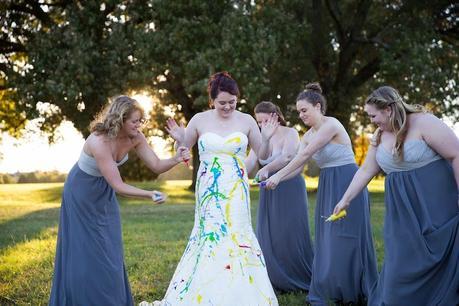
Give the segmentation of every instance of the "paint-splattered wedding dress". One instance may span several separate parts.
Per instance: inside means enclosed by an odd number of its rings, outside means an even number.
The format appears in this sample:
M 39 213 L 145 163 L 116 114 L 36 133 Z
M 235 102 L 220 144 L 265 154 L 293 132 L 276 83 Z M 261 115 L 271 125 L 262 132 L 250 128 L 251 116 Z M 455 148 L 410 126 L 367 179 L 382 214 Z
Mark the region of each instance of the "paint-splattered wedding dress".
M 185 251 L 177 267 L 164 299 L 160 302 L 155 302 L 154 305 L 232 305 L 262 306 L 269 305 L 279 305 L 270 282 L 261 250 L 252 228 L 250 210 L 250 202 L 248 180 L 244 162 L 248 140 L 246 135 L 240 132 L 231 133 L 225 137 L 209 132 L 200 136 L 198 143 L 201 163 L 197 174 L 195 223 Z

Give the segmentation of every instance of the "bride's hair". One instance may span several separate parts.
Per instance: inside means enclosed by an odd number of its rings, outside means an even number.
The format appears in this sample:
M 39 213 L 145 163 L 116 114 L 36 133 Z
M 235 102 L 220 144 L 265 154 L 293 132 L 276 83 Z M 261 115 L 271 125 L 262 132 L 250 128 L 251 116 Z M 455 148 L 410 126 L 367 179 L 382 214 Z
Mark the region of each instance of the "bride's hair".
M 225 71 L 219 72 L 214 74 L 209 78 L 207 90 L 209 97 L 209 104 L 211 107 L 211 102 L 217 97 L 219 93 L 223 91 L 235 96 L 239 97 L 240 94 L 238 86 L 235 80 L 231 77 L 229 73 Z
M 97 114 L 95 118 L 90 124 L 90 132 L 94 132 L 98 134 L 105 134 L 111 138 L 115 138 L 119 132 L 122 128 L 124 123 L 134 111 L 139 111 L 141 114 L 141 118 L 144 118 L 144 111 L 140 104 L 136 100 L 131 98 L 127 96 L 122 95 L 117 97 L 110 103 L 105 106 L 102 111 Z

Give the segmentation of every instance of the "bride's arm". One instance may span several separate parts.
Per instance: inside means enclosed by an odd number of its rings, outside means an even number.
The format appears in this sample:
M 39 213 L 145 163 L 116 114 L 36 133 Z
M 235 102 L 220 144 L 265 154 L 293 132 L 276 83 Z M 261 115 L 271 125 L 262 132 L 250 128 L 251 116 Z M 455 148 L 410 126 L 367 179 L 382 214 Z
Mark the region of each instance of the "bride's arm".
M 167 120 L 167 124 L 166 129 L 170 135 L 176 142 L 175 147 L 183 146 L 184 147 L 191 148 L 197 141 L 198 136 L 197 127 L 199 123 L 199 118 L 201 114 L 199 113 L 192 117 L 186 128 L 183 124 L 178 125 L 174 119 L 170 118 Z
M 257 157 L 254 152 L 253 150 L 250 150 L 249 154 L 245 161 L 247 172 L 248 174 L 252 173 L 255 168 L 256 168 L 258 161 Z

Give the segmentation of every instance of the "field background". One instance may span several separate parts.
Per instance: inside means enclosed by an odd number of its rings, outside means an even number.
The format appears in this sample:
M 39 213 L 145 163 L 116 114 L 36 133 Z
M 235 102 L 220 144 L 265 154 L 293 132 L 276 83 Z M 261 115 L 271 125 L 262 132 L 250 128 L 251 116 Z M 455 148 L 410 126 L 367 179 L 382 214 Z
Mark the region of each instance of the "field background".
M 53 268 L 60 203 L 63 183 L 47 183 L 45 184 L 8 184 L 0 185 L 0 305 L 46 305 L 49 297 Z M 126 266 L 135 303 L 146 300 L 162 299 L 177 264 L 183 252 L 194 222 L 194 194 L 187 189 L 191 181 L 164 181 L 149 183 L 136 183 L 138 187 L 161 190 L 170 195 L 165 205 L 154 205 L 144 200 L 120 198 Z M 372 206 L 371 215 L 379 268 L 383 258 L 382 224 L 384 211 L 383 200 L 383 179 L 376 179 L 369 185 Z M 317 178 L 306 178 L 309 201 L 309 216 L 312 236 L 314 232 L 313 217 L 316 199 Z M 293 294 L 278 294 L 279 304 L 285 306 L 304 305 L 305 293 L 295 293 Z M 253 227 L 255 226 L 258 203 L 258 188 L 251 189 Z

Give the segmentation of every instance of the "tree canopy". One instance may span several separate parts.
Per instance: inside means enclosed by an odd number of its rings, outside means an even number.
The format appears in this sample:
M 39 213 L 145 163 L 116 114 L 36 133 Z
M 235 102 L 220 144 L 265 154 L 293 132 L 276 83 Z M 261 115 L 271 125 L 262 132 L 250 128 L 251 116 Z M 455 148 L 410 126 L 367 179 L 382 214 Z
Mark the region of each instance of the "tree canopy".
M 15 135 L 23 128 L 26 120 L 41 118 L 41 129 L 52 134 L 62 120 L 69 120 L 86 136 L 89 122 L 110 96 L 135 90 L 149 91 L 156 99 L 154 127 L 162 128 L 165 107 L 176 112 L 186 122 L 196 113 L 207 108 L 206 84 L 210 74 L 223 70 L 229 71 L 238 82 L 241 89 L 241 110 L 251 112 L 255 104 L 262 100 L 271 100 L 283 109 L 292 123 L 297 122 L 297 116 L 292 109 L 297 94 L 311 81 L 319 81 L 328 100 L 328 114 L 337 117 L 350 131 L 366 122 L 359 116 L 363 98 L 379 85 L 388 84 L 398 88 L 409 102 L 428 105 L 435 113 L 459 118 L 457 77 L 458 73 L 459 6 L 450 1 L 405 0 L 397 1 L 348 0 L 344 1 L 320 0 L 236 1 L 232 0 L 195 1 L 139 0 L 123 1 L 8 0 L 0 5 L 1 26 L 0 49 L 0 129 Z

